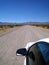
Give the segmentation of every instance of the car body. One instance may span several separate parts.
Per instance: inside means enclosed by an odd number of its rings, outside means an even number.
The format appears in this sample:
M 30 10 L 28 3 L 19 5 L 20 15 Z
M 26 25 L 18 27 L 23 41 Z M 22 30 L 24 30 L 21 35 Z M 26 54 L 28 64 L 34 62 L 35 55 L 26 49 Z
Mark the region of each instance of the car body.
M 37 40 L 39 41 L 31 42 L 27 43 L 26 47 L 21 49 L 18 49 L 16 53 L 17 55 L 21 55 L 25 56 L 24 63 L 24 65 L 49 65 L 49 38 L 44 38 L 46 39 Z

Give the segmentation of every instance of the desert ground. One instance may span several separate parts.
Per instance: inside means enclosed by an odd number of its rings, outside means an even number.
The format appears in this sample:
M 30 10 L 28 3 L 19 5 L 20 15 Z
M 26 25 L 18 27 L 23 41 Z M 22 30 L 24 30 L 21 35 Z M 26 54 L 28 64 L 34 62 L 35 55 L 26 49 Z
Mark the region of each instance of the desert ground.
M 23 65 L 24 57 L 20 56 L 16 56 L 16 50 L 19 48 L 25 47 L 28 42 L 31 42 L 36 41 L 40 39 L 47 38 L 49 37 L 49 29 L 45 29 L 38 27 L 27 25 L 23 25 L 25 26 L 22 26 L 18 28 L 12 29 L 13 30 L 9 32 L 4 34 L 5 35 L 1 34 L 0 35 L 0 65 Z

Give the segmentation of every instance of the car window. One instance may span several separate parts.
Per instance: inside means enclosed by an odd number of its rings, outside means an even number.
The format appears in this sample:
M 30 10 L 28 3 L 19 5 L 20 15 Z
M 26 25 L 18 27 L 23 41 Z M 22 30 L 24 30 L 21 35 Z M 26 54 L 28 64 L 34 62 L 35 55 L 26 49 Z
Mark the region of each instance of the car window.
M 46 43 L 39 43 L 38 45 L 39 49 L 41 52 L 44 59 L 46 63 L 46 65 L 49 65 L 49 44 L 45 42 Z
M 29 53 L 28 57 L 29 61 L 28 60 L 29 64 L 30 65 L 45 65 L 45 62 L 42 55 L 39 51 L 39 49 L 37 43 L 36 44 L 31 46 L 29 49 Z

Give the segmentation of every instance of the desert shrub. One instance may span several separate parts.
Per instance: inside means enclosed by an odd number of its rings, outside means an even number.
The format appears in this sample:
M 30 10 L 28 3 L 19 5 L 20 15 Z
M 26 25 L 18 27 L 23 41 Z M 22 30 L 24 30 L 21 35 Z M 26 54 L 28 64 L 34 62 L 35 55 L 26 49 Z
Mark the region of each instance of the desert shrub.
M 15 26 L 13 25 L 9 25 L 10 28 L 13 28 Z
M 0 25 L 0 28 L 3 28 L 3 25 Z
M 38 27 L 40 25 L 35 25 Z
M 47 25 L 47 28 L 49 28 L 49 25 Z
M 49 24 L 47 25 L 36 25 L 34 26 L 45 28 L 49 29 Z
M 40 25 L 44 28 L 45 28 L 45 25 Z

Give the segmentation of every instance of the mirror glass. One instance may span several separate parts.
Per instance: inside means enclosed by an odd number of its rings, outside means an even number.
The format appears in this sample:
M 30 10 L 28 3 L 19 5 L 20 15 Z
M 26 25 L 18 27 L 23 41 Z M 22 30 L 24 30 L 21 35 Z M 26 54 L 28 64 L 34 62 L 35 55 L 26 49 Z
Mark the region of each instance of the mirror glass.
M 16 52 L 16 55 L 21 55 L 25 56 L 27 53 L 27 52 L 26 48 L 20 48 L 22 49 L 18 49 Z

